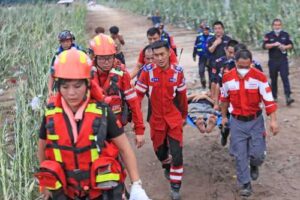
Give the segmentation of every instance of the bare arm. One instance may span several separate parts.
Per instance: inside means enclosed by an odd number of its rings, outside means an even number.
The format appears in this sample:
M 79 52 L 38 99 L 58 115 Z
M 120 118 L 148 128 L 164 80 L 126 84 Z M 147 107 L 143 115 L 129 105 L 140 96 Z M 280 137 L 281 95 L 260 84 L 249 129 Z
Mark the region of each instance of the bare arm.
M 48 87 L 48 95 L 51 96 L 52 92 L 52 90 L 54 82 L 54 78 L 50 75 L 49 74 Z
M 216 39 L 208 49 L 210 53 L 213 53 L 219 44 L 221 44 L 222 40 L 222 39 L 223 38 L 220 37 L 216 38 Z
M 229 102 L 222 102 L 220 105 L 221 108 L 222 118 L 227 118 L 227 114 L 229 105 Z
M 125 41 L 122 35 L 118 35 L 118 38 L 121 44 L 124 45 L 125 45 Z
M 288 50 L 289 50 L 293 48 L 293 45 L 291 44 L 287 44 L 289 45 L 281 45 L 283 49 Z
M 39 138 L 38 145 L 38 150 L 37 155 L 39 160 L 39 164 L 40 163 L 45 160 L 46 160 L 45 153 L 46 144 L 46 140 L 40 139 Z
M 278 134 L 279 130 L 278 123 L 277 124 L 277 119 L 276 112 L 272 112 L 269 116 L 270 116 L 270 129 L 274 136 Z
M 138 171 L 137 162 L 135 155 L 133 151 L 126 135 L 124 134 L 112 139 L 112 142 L 119 148 L 120 152 L 121 155 L 124 162 L 130 178 L 131 182 L 137 181 L 140 179 Z
M 277 42 L 273 43 L 268 43 L 264 45 L 265 49 L 270 49 L 276 47 L 277 47 L 281 44 Z

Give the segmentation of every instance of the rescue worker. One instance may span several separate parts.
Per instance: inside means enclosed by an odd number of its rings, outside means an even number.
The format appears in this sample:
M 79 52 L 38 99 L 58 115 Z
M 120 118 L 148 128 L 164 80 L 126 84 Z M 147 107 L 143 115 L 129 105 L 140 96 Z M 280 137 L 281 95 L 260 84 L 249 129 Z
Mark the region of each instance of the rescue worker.
M 213 38 L 208 41 L 208 51 L 210 52 L 209 67 L 209 77 L 211 80 L 211 74 L 212 66 L 214 66 L 215 65 L 215 61 L 219 58 L 226 55 L 225 50 L 225 48 L 229 40 L 231 40 L 231 38 L 225 34 L 224 30 L 224 26 L 222 22 L 221 21 L 217 21 L 213 24 L 214 34 L 215 34 Z
M 148 42 L 150 45 L 157 41 L 160 41 L 161 38 L 160 31 L 158 28 L 152 27 L 147 30 L 147 36 Z M 145 64 L 144 59 L 144 55 L 143 48 L 140 52 L 139 57 L 137 63 L 135 67 L 130 74 L 132 79 L 134 79 L 143 65 Z M 177 64 L 177 58 L 175 53 L 171 48 L 170 51 L 170 63 L 173 64 Z
M 275 136 L 278 132 L 278 126 L 276 116 L 276 111 L 277 107 L 272 95 L 266 76 L 261 72 L 251 66 L 252 60 L 252 53 L 248 50 L 239 50 L 236 55 L 236 67 L 223 75 L 223 83 L 221 91 L 221 99 L 222 123 L 224 127 L 228 122 L 227 113 L 229 108 L 230 116 L 230 154 L 235 157 L 236 165 L 237 181 L 241 187 L 239 193 L 242 196 L 250 196 L 252 192 L 251 180 L 257 180 L 259 173 L 259 167 L 263 162 L 265 158 L 266 144 L 265 138 L 266 132 L 260 104 L 262 100 L 264 102 L 267 115 L 270 116 L 270 129 Z
M 51 61 L 50 71 L 54 70 L 53 69 L 54 62 L 56 58 L 59 54 L 65 50 L 71 49 L 72 47 L 78 49 L 78 50 L 82 50 L 82 48 L 75 43 L 75 38 L 74 34 L 70 31 L 69 30 L 65 30 L 61 32 L 60 32 L 58 36 L 58 40 L 60 44 L 60 45 Z M 53 93 L 53 89 L 54 85 L 53 86 L 54 81 L 53 77 L 50 76 L 49 78 L 48 85 L 48 94 L 50 97 Z
M 122 51 L 122 46 L 126 45 L 125 44 L 125 41 L 123 37 L 119 32 L 119 28 L 116 26 L 112 26 L 111 28 L 110 26 L 109 32 L 110 30 L 110 35 L 113 39 L 116 45 L 116 48 L 117 52 L 115 56 L 116 56 L 116 58 L 120 60 L 122 64 L 125 64 L 125 57 Z
M 199 57 L 198 66 L 199 70 L 199 74 L 202 87 L 202 88 L 206 89 L 205 68 L 208 67 L 209 56 L 209 53 L 207 47 L 207 42 L 213 37 L 213 33 L 210 33 L 210 27 L 208 26 L 206 26 L 201 33 L 198 34 L 195 41 L 193 53 L 193 60 L 196 61 L 196 55 L 200 56 Z
M 144 58 L 144 62 L 145 64 L 141 68 L 138 73 L 137 76 L 138 79 L 142 71 L 144 66 L 146 66 L 154 61 L 153 51 L 151 45 L 147 45 L 143 50 Z
M 142 187 L 138 172 L 136 158 L 122 127 L 110 108 L 104 103 L 99 102 L 91 98 L 91 93 L 95 92 L 89 89 L 91 76 L 92 62 L 84 52 L 72 48 L 61 53 L 54 62 L 54 76 L 58 82 L 57 86 L 58 92 L 56 96 L 52 96 L 49 101 L 41 127 L 39 136 L 38 157 L 40 164 L 40 169 L 35 175 L 39 182 L 44 200 L 50 199 L 57 200 L 96 200 L 113 199 L 118 200 L 122 199 L 122 191 L 124 175 L 121 172 L 121 165 L 117 158 L 118 153 L 110 146 L 113 144 L 117 146 L 124 162 L 132 183 L 130 199 L 134 200 L 137 199 L 142 200 L 149 199 Z
M 225 49 L 225 53 L 226 55 L 219 58 L 214 62 L 216 64 L 212 66 L 211 87 L 211 89 L 212 97 L 215 103 L 215 109 L 218 110 L 219 100 L 218 102 L 219 96 L 219 90 L 221 85 L 222 87 L 222 77 L 224 69 L 225 68 L 227 68 L 227 65 L 235 65 L 234 62 L 234 47 L 239 43 L 235 40 L 230 40 L 226 45 Z
M 215 67 L 212 67 L 212 85 L 211 90 L 213 91 L 214 107 L 217 111 L 219 108 L 220 88 L 222 87 L 222 78 L 224 74 L 228 72 L 236 66 L 235 60 L 235 56 L 238 51 L 247 49 L 246 45 L 238 43 L 236 40 L 230 40 L 227 44 L 225 48 L 226 56 L 224 56 L 216 60 L 215 65 Z M 226 125 L 226 127 L 221 127 L 221 145 L 225 147 L 227 143 L 227 139 L 229 135 L 229 129 Z M 257 61 L 253 60 L 252 61 L 251 67 L 253 67 L 261 71 L 262 71 L 262 67 L 261 66 Z
M 121 122 L 123 127 L 127 124 L 131 117 L 134 124 L 134 130 L 136 134 L 136 145 L 139 149 L 143 145 L 145 141 L 144 136 L 144 128 L 143 118 L 139 102 L 136 93 L 135 89 L 131 86 L 130 81 L 131 81 L 130 76 L 128 72 L 125 68 L 125 66 L 116 61 L 116 49 L 115 44 L 112 38 L 108 36 L 103 34 L 99 34 L 90 41 L 90 48 L 95 56 L 94 64 L 95 66 L 95 71 L 93 80 L 98 83 L 99 86 L 103 88 L 105 95 L 112 98 L 109 105 L 114 113 Z
M 278 97 L 277 92 L 278 87 L 277 82 L 278 73 L 280 73 L 281 78 L 283 82 L 285 96 L 286 98 L 286 104 L 287 106 L 291 105 L 294 101 L 291 97 L 291 92 L 289 80 L 288 75 L 289 77 L 289 72 L 288 59 L 287 50 L 293 49 L 293 44 L 288 33 L 282 30 L 282 21 L 279 19 L 274 19 L 272 24 L 273 30 L 265 35 L 264 39 L 263 48 L 269 50 L 269 63 L 268 61 L 270 78 L 271 78 L 272 93 L 276 101 Z
M 171 190 L 171 197 L 175 200 L 180 199 L 180 190 L 183 171 L 183 159 L 182 155 L 183 141 L 183 132 L 182 128 L 187 116 L 187 101 L 185 79 L 184 80 L 183 68 L 170 63 L 170 49 L 168 45 L 165 41 L 157 41 L 152 44 L 152 46 L 154 57 L 154 62 L 144 67 L 136 85 L 137 93 L 141 101 L 145 94 L 148 93 L 150 101 L 151 114 L 150 115 L 150 121 L 151 137 L 156 155 L 161 162 L 164 169 L 166 178 L 170 180 Z
M 165 27 L 163 23 L 160 23 L 158 28 L 159 28 L 161 36 L 161 40 L 164 41 L 166 41 L 170 47 L 174 52 L 176 55 L 177 57 L 177 49 L 176 45 L 174 41 L 174 37 L 169 34 L 165 29 L 164 27 Z

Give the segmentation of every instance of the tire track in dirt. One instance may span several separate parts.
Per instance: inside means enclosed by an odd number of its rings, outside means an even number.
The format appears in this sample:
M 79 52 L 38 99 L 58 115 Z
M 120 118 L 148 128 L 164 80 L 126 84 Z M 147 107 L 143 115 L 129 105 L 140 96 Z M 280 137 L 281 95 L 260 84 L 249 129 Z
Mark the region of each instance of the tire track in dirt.
M 184 129 L 184 160 L 185 172 L 182 189 L 182 199 L 189 200 L 224 200 L 241 199 L 236 193 L 234 165 L 233 159 L 229 156 L 228 147 L 222 148 L 219 143 L 220 138 L 217 129 L 212 133 L 208 135 L 201 134 L 195 129 L 186 126 Z M 297 199 L 300 194 L 299 182 L 300 180 L 300 151 L 299 147 L 300 137 L 300 126 L 299 122 L 300 116 L 298 102 L 290 108 L 285 107 L 284 97 L 279 97 L 279 109 L 278 116 L 281 129 L 280 135 L 276 137 L 267 136 L 269 150 L 267 159 L 265 163 L 261 168 L 261 175 L 258 181 L 253 183 L 254 194 L 248 199 L 253 200 L 288 200 Z M 123 50 L 125 54 L 127 66 L 130 70 L 135 64 L 140 50 L 147 44 L 146 35 L 146 30 L 151 26 L 151 22 L 147 20 L 145 16 L 136 15 L 123 10 L 109 8 L 97 5 L 89 8 L 87 19 L 86 30 L 91 38 L 94 33 L 94 28 L 98 26 L 103 26 L 107 33 L 110 26 L 115 25 L 119 26 L 121 34 L 123 34 L 126 44 Z M 152 199 L 157 200 L 164 200 L 169 199 L 169 188 L 168 183 L 164 178 L 162 169 L 154 154 L 149 136 L 149 125 L 146 123 L 146 144 L 141 150 L 135 150 L 137 157 L 144 187 Z M 184 48 L 180 64 L 184 66 L 185 71 L 185 75 L 190 86 L 199 85 L 197 63 L 192 61 L 192 49 L 196 34 L 194 31 L 179 28 L 167 25 L 167 31 L 174 35 L 178 50 Z M 298 61 L 293 61 L 291 68 L 291 81 L 294 91 L 293 97 L 297 100 L 300 99 L 299 83 L 298 79 L 300 78 L 299 70 L 295 65 Z M 267 73 L 267 53 L 260 51 L 254 51 L 254 58 L 263 64 L 265 70 Z M 146 115 L 147 109 L 144 101 L 143 108 L 144 117 Z M 282 95 L 282 83 L 279 80 L 279 91 Z M 133 142 L 133 134 L 129 131 L 128 135 Z M 128 126 L 126 130 L 130 130 Z

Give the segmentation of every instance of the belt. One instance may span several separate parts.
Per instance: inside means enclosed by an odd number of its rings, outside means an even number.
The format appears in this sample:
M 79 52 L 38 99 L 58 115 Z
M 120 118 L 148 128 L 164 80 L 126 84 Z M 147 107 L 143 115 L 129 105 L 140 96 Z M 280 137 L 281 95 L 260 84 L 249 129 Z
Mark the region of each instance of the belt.
M 245 116 L 239 115 L 231 114 L 235 119 L 246 122 L 251 121 L 255 119 L 261 115 L 262 114 L 262 110 L 260 110 L 255 113 L 257 114 Z

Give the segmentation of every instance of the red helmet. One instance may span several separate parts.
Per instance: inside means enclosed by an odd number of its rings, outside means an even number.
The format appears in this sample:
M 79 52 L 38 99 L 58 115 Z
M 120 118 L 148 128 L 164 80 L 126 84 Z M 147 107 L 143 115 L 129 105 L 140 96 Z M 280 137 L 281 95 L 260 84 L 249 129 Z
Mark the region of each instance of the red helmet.
M 91 77 L 92 62 L 88 56 L 82 51 L 78 50 L 75 48 L 71 48 L 71 49 L 63 51 L 56 59 L 54 65 L 54 74 L 53 74 L 55 78 L 74 79 L 90 79 Z
M 100 55 L 98 56 L 107 55 L 112 55 L 116 54 L 116 46 L 113 39 L 109 36 L 104 34 L 99 34 L 93 38 L 90 42 L 90 49 L 93 50 L 94 55 Z

